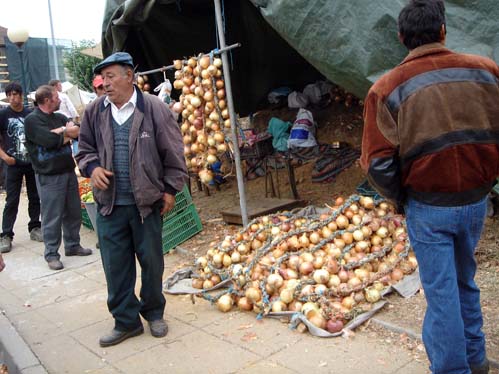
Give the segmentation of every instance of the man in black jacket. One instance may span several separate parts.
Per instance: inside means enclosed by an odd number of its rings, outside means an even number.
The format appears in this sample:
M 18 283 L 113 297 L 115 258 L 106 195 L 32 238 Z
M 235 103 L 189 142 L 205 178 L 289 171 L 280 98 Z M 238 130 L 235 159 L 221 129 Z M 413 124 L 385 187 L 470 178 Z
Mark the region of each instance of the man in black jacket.
M 11 250 L 14 233 L 14 226 L 17 216 L 23 180 L 25 178 L 28 197 L 28 211 L 30 218 L 28 225 L 31 240 L 42 242 L 40 215 L 40 203 L 35 180 L 35 175 L 29 159 L 25 143 L 25 132 L 24 121 L 30 111 L 23 106 L 23 89 L 18 83 L 13 82 L 6 86 L 5 92 L 9 101 L 9 107 L 0 111 L 0 136 L 3 144 L 0 148 L 0 157 L 6 164 L 6 189 L 7 195 L 2 220 L 2 232 L 0 238 L 0 253 L 5 253 Z
M 57 92 L 53 87 L 45 85 L 38 88 L 36 92 L 36 100 L 39 106 L 26 118 L 25 126 L 28 151 L 36 174 L 36 180 L 41 199 L 42 230 L 45 244 L 45 258 L 51 270 L 59 270 L 63 268 L 58 251 L 61 243 L 61 227 L 62 229 L 66 256 L 84 256 L 92 254 L 92 250 L 81 247 L 80 243 L 81 209 L 77 178 L 74 171 L 75 165 L 72 155 L 70 144 L 70 139 L 78 138 L 79 128 L 71 122 L 63 115 L 55 112 L 59 109 L 60 101 Z

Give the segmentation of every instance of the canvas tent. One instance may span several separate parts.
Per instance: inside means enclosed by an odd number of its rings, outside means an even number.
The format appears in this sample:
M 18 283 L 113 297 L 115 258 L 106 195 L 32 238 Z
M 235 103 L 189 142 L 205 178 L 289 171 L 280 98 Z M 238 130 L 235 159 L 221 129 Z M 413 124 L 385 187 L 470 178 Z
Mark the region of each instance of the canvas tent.
M 231 0 L 224 2 L 225 30 L 228 45 L 239 41 L 243 46 L 232 53 L 234 94 L 237 111 L 243 115 L 264 104 L 268 91 L 282 85 L 298 88 L 323 76 L 360 97 L 364 96 L 371 85 L 379 76 L 402 60 L 407 53 L 397 40 L 396 17 L 407 0 L 350 0 Z M 133 55 L 139 70 L 143 71 L 171 64 L 172 60 L 217 48 L 213 0 L 107 0 L 103 29 L 102 46 L 104 57 L 115 51 L 128 51 Z M 459 0 L 446 0 L 448 37 L 447 43 L 450 48 L 461 52 L 476 53 L 490 57 L 499 63 L 499 8 L 496 0 L 465 1 Z

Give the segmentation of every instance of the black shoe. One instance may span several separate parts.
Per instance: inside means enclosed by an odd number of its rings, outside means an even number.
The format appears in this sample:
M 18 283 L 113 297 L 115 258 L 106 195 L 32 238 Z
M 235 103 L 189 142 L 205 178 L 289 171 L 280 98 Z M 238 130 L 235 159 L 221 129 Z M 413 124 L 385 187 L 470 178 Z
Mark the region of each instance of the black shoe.
M 64 267 L 61 261 L 59 260 L 51 260 L 49 261 L 48 262 L 48 267 L 52 270 L 60 270 L 64 268 Z
M 150 326 L 151 335 L 158 338 L 166 336 L 168 332 L 168 327 L 165 320 L 163 319 L 157 319 L 159 320 L 149 321 L 149 328 Z
M 487 374 L 489 373 L 490 365 L 489 360 L 486 358 L 484 362 L 480 365 L 476 366 L 472 365 L 470 365 L 471 373 L 474 374 Z
M 92 250 L 87 248 L 84 248 L 80 246 L 80 247 L 74 249 L 68 250 L 65 251 L 65 256 L 87 256 L 92 254 Z
M 129 338 L 140 335 L 144 332 L 143 326 L 142 325 L 131 331 L 121 331 L 114 329 L 107 335 L 104 336 L 99 339 L 99 343 L 101 347 L 106 347 L 116 345 L 120 343 Z

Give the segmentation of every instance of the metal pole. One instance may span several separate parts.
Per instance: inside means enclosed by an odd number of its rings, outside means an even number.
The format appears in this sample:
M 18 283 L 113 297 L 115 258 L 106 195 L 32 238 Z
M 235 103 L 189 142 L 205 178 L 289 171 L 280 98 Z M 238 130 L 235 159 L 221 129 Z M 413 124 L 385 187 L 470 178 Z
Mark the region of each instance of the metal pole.
M 237 180 L 240 200 L 240 205 L 242 221 L 244 226 L 247 226 L 248 222 L 244 182 L 241 167 L 241 163 L 236 125 L 236 117 L 234 108 L 228 59 L 227 55 L 227 51 L 221 53 L 223 65 L 223 69 L 228 107 L 229 111 L 231 128 L 235 162 Z M 220 2 L 220 0 L 214 0 L 216 20 L 217 24 L 218 36 L 220 44 L 220 49 L 223 50 L 226 46 Z
M 57 51 L 55 41 L 53 23 L 52 19 L 51 4 L 51 0 L 48 0 L 48 4 L 49 16 L 51 32 L 52 47 L 52 51 L 54 63 L 55 75 L 55 79 L 59 80 L 59 72 L 58 68 Z
M 164 66 L 160 68 L 150 70 L 136 73 L 138 75 L 145 75 L 159 72 L 163 72 L 167 70 L 174 69 L 174 65 L 172 64 L 173 65 Z M 240 43 L 236 43 L 221 49 L 219 49 L 212 51 L 216 54 L 221 54 L 222 52 L 232 50 L 232 49 L 240 47 L 241 45 Z M 203 55 L 208 56 L 211 54 L 209 53 Z
M 24 50 L 23 50 L 22 46 L 18 48 L 18 52 L 20 57 L 21 67 L 21 81 L 23 92 L 23 103 L 24 107 L 28 106 L 27 92 L 28 90 L 26 84 L 24 64 L 23 58 L 23 54 Z

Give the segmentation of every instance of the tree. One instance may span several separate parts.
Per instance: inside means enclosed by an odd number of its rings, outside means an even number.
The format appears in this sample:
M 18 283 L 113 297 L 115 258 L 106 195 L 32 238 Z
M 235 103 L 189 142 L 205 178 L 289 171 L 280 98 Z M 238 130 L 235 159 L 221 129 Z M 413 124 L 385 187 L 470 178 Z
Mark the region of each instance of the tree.
M 68 71 L 70 75 L 70 82 L 78 87 L 87 91 L 92 92 L 93 68 L 95 66 L 100 62 L 100 59 L 82 54 L 81 51 L 85 49 L 95 47 L 96 43 L 94 41 L 84 40 L 77 43 L 73 42 L 70 50 L 64 54 L 64 66 Z

